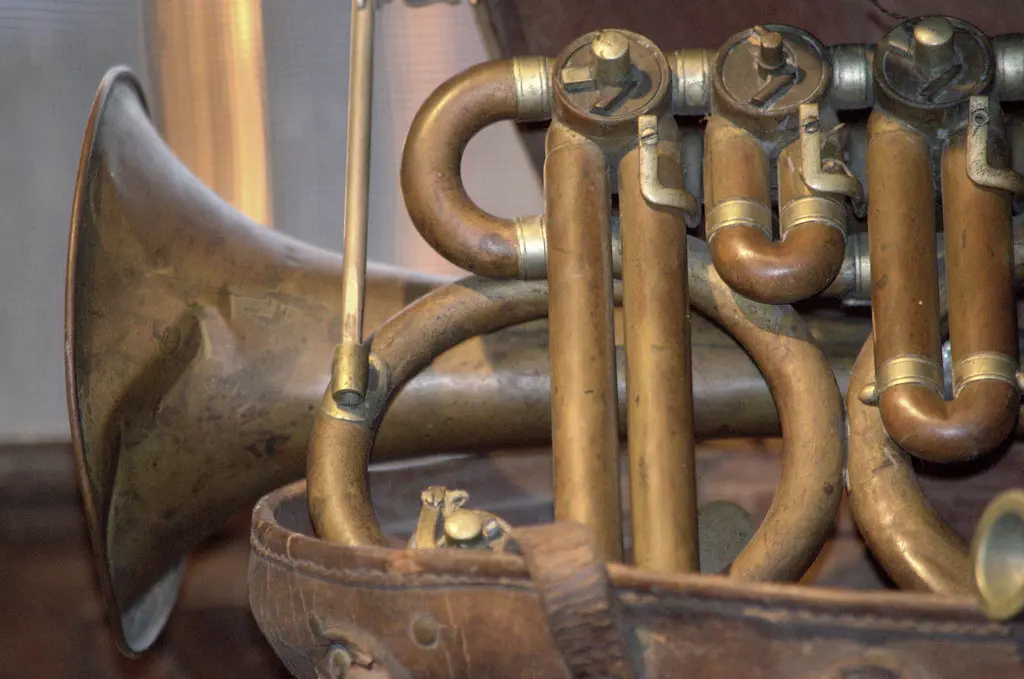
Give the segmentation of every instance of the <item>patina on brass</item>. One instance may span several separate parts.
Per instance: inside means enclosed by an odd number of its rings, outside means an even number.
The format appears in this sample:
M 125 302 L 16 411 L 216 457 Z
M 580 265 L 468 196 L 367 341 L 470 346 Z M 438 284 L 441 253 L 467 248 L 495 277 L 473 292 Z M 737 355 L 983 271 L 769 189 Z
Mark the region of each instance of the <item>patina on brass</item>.
M 704 183 L 707 208 L 707 238 L 717 268 L 730 287 L 753 300 L 771 304 L 785 304 L 803 300 L 826 289 L 842 270 L 846 248 L 846 196 L 860 196 L 860 185 L 842 162 L 842 148 L 832 136 L 822 150 L 823 127 L 834 120 L 834 112 L 819 105 L 827 94 L 831 72 L 822 46 L 810 35 L 788 26 L 759 27 L 731 38 L 718 53 L 714 78 L 713 114 L 705 133 Z M 778 164 L 779 241 L 773 240 L 770 168 L 774 159 Z
M 622 560 L 621 505 L 619 497 L 614 342 L 611 247 L 609 218 L 610 198 L 606 160 L 598 145 L 555 122 L 549 131 L 545 170 L 546 188 L 545 192 L 550 292 L 549 327 L 550 331 L 552 390 L 552 436 L 556 518 L 581 522 L 592 530 L 601 555 L 608 560 Z
M 789 307 L 765 307 L 735 295 L 719 278 L 702 243 L 690 239 L 690 299 L 695 308 L 708 315 L 740 341 L 762 371 L 779 406 L 784 434 L 782 477 L 766 519 L 730 567 L 730 576 L 744 580 L 784 580 L 798 578 L 815 558 L 832 527 L 840 498 L 843 461 L 841 398 L 835 380 L 821 352 L 814 346 L 800 317 Z M 386 403 L 416 369 L 427 365 L 435 352 L 473 332 L 490 330 L 543 313 L 544 287 L 534 283 L 466 279 L 428 294 L 395 316 L 371 339 L 371 351 L 388 370 L 382 403 Z M 369 501 L 367 465 L 382 412 L 356 413 L 337 408 L 330 398 L 322 399 L 310 445 L 309 501 L 312 524 L 321 538 L 349 546 L 384 545 L 384 536 Z M 449 310 L 443 325 L 436 319 L 442 307 Z
M 461 177 L 462 154 L 470 139 L 487 125 L 503 120 L 538 121 L 551 116 L 550 61 L 540 57 L 526 57 L 482 64 L 453 77 L 434 92 L 417 113 L 407 137 L 401 165 L 401 184 L 406 205 L 413 223 L 427 242 L 450 261 L 462 268 L 484 276 L 503 277 L 544 278 L 543 223 L 499 218 L 482 211 L 467 195 Z
M 341 320 L 341 264 L 339 256 L 308 246 L 250 222 L 207 190 L 175 159 L 150 123 L 137 81 L 125 70 L 114 70 L 105 79 L 95 102 L 84 145 L 69 246 L 66 328 L 68 399 L 76 457 L 100 581 L 114 630 L 124 651 L 140 652 L 156 637 L 174 603 L 180 558 L 220 527 L 225 519 L 270 490 L 304 475 L 312 421 L 328 380 L 324 368 L 330 362 Z M 403 389 L 389 409 L 374 447 L 374 461 L 443 452 L 543 446 L 551 441 L 551 403 L 547 328 L 542 322 L 471 340 L 441 355 Z M 696 314 L 691 323 L 693 352 L 702 369 L 694 376 L 696 435 L 701 438 L 779 435 L 776 405 L 755 364 L 725 332 Z M 366 325 L 371 331 L 414 299 L 447 281 L 370 263 L 368 267 Z M 868 332 L 865 322 L 815 320 L 810 327 L 844 382 L 857 347 Z M 616 346 L 618 432 L 626 434 L 625 353 Z
M 988 109 L 981 111 L 976 94 L 990 88 L 994 66 L 987 39 L 973 27 L 958 21 L 936 18 L 912 27 L 943 44 L 912 51 L 921 64 L 906 62 L 901 40 L 907 28 L 896 28 L 880 42 L 876 64 L 876 97 L 883 105 L 870 115 L 868 148 L 869 216 L 876 382 L 863 393 L 868 402 L 878 402 L 886 432 L 912 455 L 936 462 L 964 461 L 994 449 L 1013 431 L 1018 412 L 1016 314 L 1010 196 L 1005 190 L 977 183 L 979 165 L 968 152 L 967 136 L 987 135 L 984 167 L 1007 165 L 1006 146 L 999 135 L 989 133 Z M 953 372 L 953 400 L 945 399 L 941 377 L 938 294 L 932 153 L 939 152 Z M 954 58 L 949 48 L 956 35 L 963 54 Z M 947 75 L 957 70 L 955 88 Z M 978 113 L 985 119 L 969 122 Z
M 682 193 L 683 173 L 679 159 L 677 127 L 673 119 L 665 117 L 659 130 L 656 117 L 652 116 L 640 123 L 640 144 L 625 155 L 618 167 L 620 213 L 623 254 L 623 286 L 627 379 L 628 435 L 633 558 L 637 566 L 663 572 L 694 572 L 700 569 L 698 533 L 692 385 L 685 212 L 652 204 L 642 190 L 641 153 L 650 145 L 660 173 L 660 181 Z

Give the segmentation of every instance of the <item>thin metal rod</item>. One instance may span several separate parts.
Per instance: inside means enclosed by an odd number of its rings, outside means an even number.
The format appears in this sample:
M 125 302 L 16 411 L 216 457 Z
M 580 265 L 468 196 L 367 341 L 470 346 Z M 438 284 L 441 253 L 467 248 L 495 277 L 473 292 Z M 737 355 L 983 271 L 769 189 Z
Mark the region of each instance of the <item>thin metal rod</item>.
M 368 360 L 362 342 L 368 212 L 373 49 L 374 9 L 372 0 L 353 0 L 351 18 L 351 36 L 348 111 L 343 268 L 342 279 L 342 331 L 341 342 L 336 352 L 331 385 L 332 395 L 339 404 L 354 404 L 362 401 L 366 391 Z

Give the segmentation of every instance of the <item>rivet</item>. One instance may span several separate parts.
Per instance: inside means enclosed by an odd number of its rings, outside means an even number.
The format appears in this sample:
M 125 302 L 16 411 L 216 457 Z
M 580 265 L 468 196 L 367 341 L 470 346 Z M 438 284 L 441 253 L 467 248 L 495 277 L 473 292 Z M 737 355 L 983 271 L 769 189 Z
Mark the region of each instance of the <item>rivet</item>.
M 421 647 L 432 647 L 438 642 L 438 625 L 435 619 L 429 614 L 422 614 L 414 618 L 411 625 L 411 633 L 414 641 Z

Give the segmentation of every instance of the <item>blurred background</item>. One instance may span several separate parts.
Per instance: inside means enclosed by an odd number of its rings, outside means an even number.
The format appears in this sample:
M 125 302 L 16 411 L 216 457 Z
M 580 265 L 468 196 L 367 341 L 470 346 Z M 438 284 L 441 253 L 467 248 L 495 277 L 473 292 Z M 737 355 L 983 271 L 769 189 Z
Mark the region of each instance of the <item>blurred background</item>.
M 143 79 L 153 114 L 174 151 L 208 185 L 254 220 L 314 244 L 340 251 L 342 240 L 350 6 L 343 0 L 0 0 L 0 298 L 0 442 L 68 441 L 63 369 L 63 279 L 71 205 L 81 140 L 95 90 L 107 68 L 127 64 Z M 445 79 L 488 56 L 470 4 L 393 2 L 379 6 L 375 48 L 369 247 L 369 258 L 442 274 L 456 271 L 421 240 L 407 218 L 398 184 L 398 165 L 406 132 L 419 105 Z M 468 190 L 484 208 L 503 216 L 538 213 L 541 202 L 540 183 L 510 122 L 487 129 L 468 147 L 463 171 Z

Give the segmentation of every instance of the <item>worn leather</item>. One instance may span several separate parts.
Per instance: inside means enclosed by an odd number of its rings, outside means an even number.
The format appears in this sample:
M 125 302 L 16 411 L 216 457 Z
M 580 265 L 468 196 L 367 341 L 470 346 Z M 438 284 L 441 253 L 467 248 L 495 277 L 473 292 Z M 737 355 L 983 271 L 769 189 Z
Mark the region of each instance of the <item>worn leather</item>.
M 550 584 L 533 568 L 521 556 L 464 550 L 410 550 L 373 547 L 343 548 L 311 537 L 303 482 L 266 495 L 253 512 L 250 602 L 258 625 L 291 672 L 301 678 L 325 677 L 325 659 L 332 648 L 342 647 L 357 661 L 344 676 L 403 677 L 533 677 L 545 679 L 592 671 L 569 657 L 574 646 L 551 634 L 567 622 L 551 618 Z M 790 679 L 938 679 L 1024 677 L 1024 632 L 1019 625 L 987 622 L 970 599 L 889 591 L 854 592 L 804 586 L 736 582 L 717 576 L 661 575 L 621 565 L 607 566 L 609 588 L 604 588 L 590 570 L 588 592 L 606 591 L 611 602 L 591 632 L 595 640 L 603 638 L 609 614 L 621 624 L 622 656 L 631 656 L 630 669 L 643 677 Z M 580 545 L 563 539 L 563 546 L 571 551 Z M 581 616 L 582 629 L 593 623 Z M 577 551 L 577 563 L 589 568 Z

